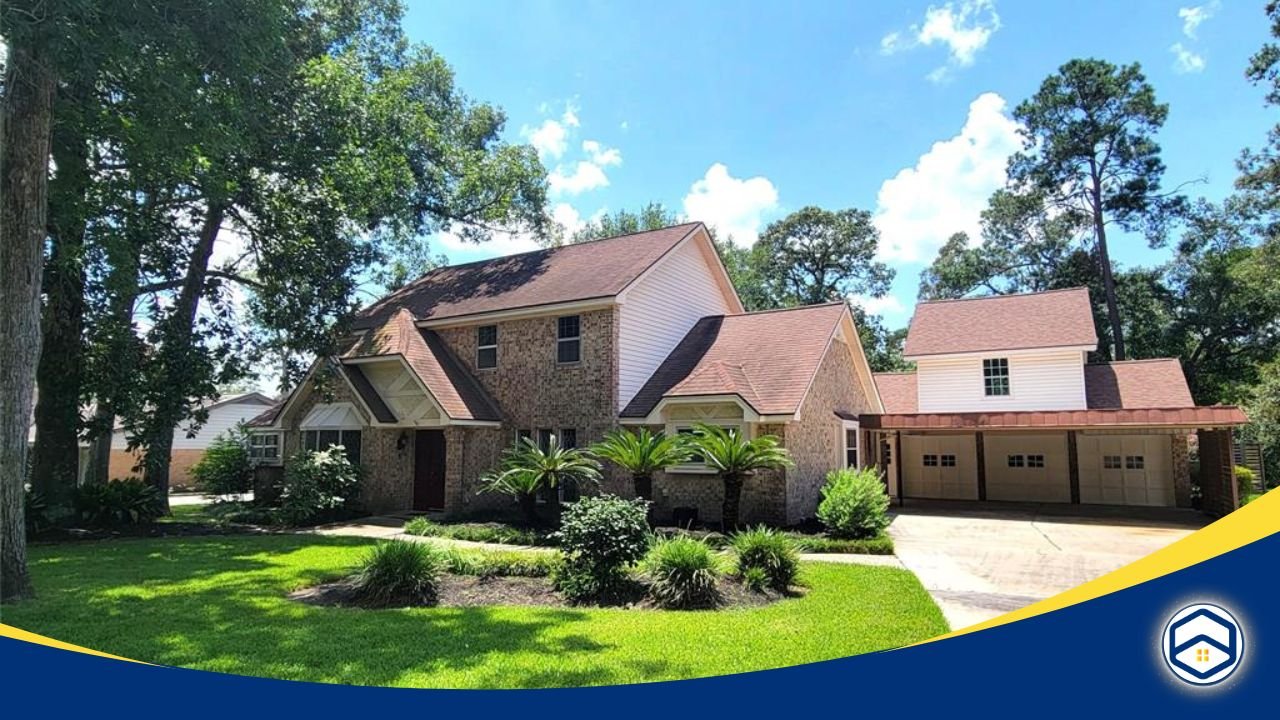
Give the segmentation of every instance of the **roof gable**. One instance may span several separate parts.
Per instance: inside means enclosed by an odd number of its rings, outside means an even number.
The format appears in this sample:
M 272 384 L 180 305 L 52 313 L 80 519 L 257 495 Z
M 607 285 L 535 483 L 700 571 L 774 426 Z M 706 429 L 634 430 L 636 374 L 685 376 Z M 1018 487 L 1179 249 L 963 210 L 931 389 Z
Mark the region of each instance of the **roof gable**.
M 415 320 L 436 320 L 523 308 L 615 297 L 670 250 L 701 227 L 701 223 L 687 223 L 661 229 L 513 255 L 471 263 L 439 268 L 381 299 L 359 314 L 354 325 L 361 328 L 376 326 L 401 309 L 409 311 Z
M 621 413 L 624 418 L 645 418 L 664 397 L 686 397 L 724 395 L 738 395 L 761 415 L 792 414 L 798 411 L 838 326 L 848 311 L 843 302 L 791 309 L 702 318 L 691 329 Z
M 1097 340 L 1088 290 L 1084 287 L 1046 292 L 918 303 L 910 324 L 903 355 L 910 359 L 924 356 L 1061 347 L 1083 347 L 1096 348 Z

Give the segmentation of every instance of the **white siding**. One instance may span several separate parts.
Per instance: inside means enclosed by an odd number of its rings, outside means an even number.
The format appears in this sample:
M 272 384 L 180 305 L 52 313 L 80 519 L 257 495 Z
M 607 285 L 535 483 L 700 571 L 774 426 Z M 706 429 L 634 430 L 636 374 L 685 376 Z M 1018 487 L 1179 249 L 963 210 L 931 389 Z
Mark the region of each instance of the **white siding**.
M 1086 408 L 1082 352 L 1078 350 L 1049 351 L 1020 354 L 928 358 L 917 361 L 917 383 L 919 411 L 924 413 L 1061 410 L 1073 410 Z M 1008 396 L 986 397 L 984 393 L 983 372 L 983 358 L 1007 357 L 1009 364 L 1010 392 Z
M 237 423 L 251 419 L 264 411 L 269 406 L 255 401 L 239 403 L 232 403 L 214 408 L 210 411 L 208 420 L 200 429 L 194 438 L 188 437 L 187 424 L 181 425 L 174 430 L 173 449 L 205 449 L 216 436 L 234 427 Z M 127 444 L 125 433 L 116 430 L 112 438 L 112 448 L 124 450 Z
M 704 316 L 727 314 L 730 307 L 713 274 L 716 270 L 709 266 L 698 245 L 706 240 L 695 238 L 676 249 L 646 276 L 629 289 L 620 307 L 619 324 L 619 408 L 624 408 L 693 325 Z

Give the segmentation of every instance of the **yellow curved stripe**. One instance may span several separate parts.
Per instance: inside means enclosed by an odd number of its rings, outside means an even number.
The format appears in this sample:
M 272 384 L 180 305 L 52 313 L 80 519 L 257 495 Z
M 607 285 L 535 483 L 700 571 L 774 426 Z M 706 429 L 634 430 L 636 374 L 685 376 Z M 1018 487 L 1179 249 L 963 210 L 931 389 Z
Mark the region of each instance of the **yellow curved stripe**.
M 1128 588 L 1177 571 L 1234 550 L 1280 531 L 1280 491 L 1271 492 L 1217 521 L 1170 545 L 1096 579 L 1025 607 L 917 644 L 926 644 L 1014 622 L 1061 609 Z
M 45 646 L 112 659 L 143 664 L 151 664 L 68 643 L 24 630 L 7 624 L 0 623 L 0 637 L 6 637 Z

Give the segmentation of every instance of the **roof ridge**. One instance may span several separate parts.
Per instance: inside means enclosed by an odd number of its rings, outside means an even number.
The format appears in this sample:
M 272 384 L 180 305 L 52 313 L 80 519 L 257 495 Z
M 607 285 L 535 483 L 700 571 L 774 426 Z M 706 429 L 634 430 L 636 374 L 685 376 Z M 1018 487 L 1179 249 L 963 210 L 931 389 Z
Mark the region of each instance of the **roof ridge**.
M 739 313 L 705 316 L 703 317 L 716 317 L 729 318 L 764 315 L 768 314 L 809 310 L 847 304 L 842 300 L 836 300 L 823 303 L 819 303 L 781 308 L 776 308 Z
M 1088 286 L 1077 286 L 1068 288 L 1059 288 L 1051 290 L 996 294 L 980 296 L 929 300 L 917 300 L 917 305 L 955 303 L 998 299 L 1005 298 L 1044 295 L 1079 291 L 1081 290 L 1088 291 Z
M 898 375 L 916 375 L 918 371 L 883 371 L 879 372 L 872 372 L 873 376 Z
M 1133 364 L 1163 362 L 1181 362 L 1179 358 L 1173 357 L 1164 357 L 1162 358 L 1149 358 L 1137 359 L 1115 360 L 1086 363 L 1086 366 L 1106 366 L 1124 364 Z

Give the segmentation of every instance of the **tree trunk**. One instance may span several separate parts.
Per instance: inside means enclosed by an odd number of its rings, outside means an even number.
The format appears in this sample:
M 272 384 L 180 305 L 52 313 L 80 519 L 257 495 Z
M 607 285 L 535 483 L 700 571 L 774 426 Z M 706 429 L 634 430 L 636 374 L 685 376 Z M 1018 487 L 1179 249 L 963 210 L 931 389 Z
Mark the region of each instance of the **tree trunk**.
M 144 465 L 146 481 L 160 492 L 166 515 L 168 510 L 169 479 L 174 429 L 185 418 L 189 394 L 184 373 L 191 361 L 193 333 L 200 299 L 204 289 L 209 261 L 223 220 L 225 209 L 221 204 L 211 204 L 206 212 L 202 227 L 192 250 L 183 284 L 170 316 L 165 320 L 160 379 L 162 391 L 147 423 L 147 440 Z
M 1093 222 L 1095 229 L 1097 247 L 1113 344 L 1113 360 L 1121 361 L 1126 359 L 1126 354 L 1123 333 L 1123 328 L 1117 300 L 1114 280 L 1105 229 L 1105 221 L 1102 210 L 1100 181 L 1095 178 L 1093 188 Z
M 722 531 L 729 532 L 736 530 L 739 524 L 740 500 L 744 482 L 742 477 L 737 475 L 723 475 L 724 495 L 722 509 Z
M 518 498 L 519 508 L 531 527 L 538 525 L 540 521 L 537 512 L 537 498 L 535 493 L 522 493 Z
M 79 477 L 79 444 L 81 383 L 84 348 L 82 338 L 85 303 L 84 246 L 84 198 L 89 182 L 86 166 L 87 147 L 79 133 L 66 128 L 74 123 L 63 123 L 53 131 L 53 153 L 58 172 L 50 187 L 50 255 L 43 280 L 44 308 L 41 355 L 37 371 L 38 398 L 35 409 L 36 435 L 31 466 L 31 485 L 51 507 L 69 505 Z
M 637 497 L 648 501 L 652 501 L 652 477 L 648 474 L 633 474 L 634 491 Z
M 0 130 L 0 309 L 0 420 L 0 601 L 12 601 L 34 594 L 27 568 L 24 508 L 24 482 L 27 472 L 27 448 L 36 371 L 40 350 L 40 290 L 47 216 L 47 187 L 51 142 L 52 106 L 56 84 L 48 42 L 37 34 L 11 37 L 8 48 L 5 97 Z

